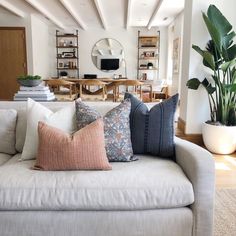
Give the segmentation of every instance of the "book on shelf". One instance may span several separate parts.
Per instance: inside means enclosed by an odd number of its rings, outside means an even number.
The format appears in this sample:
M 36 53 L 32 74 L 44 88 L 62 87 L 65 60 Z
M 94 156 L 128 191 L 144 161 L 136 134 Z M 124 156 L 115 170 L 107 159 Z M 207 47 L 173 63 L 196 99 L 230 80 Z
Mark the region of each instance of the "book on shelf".
M 17 93 L 16 92 L 15 97 L 24 98 L 29 98 L 27 97 L 32 98 L 46 98 L 54 96 L 54 93 L 42 94 L 21 94 Z
M 25 101 L 29 98 L 30 98 L 36 101 L 52 101 L 56 99 L 54 95 L 46 97 L 19 97 L 15 95 L 14 98 L 15 101 Z
M 35 95 L 36 94 L 43 95 L 46 94 L 44 95 L 51 94 L 50 90 L 35 91 L 23 91 L 19 90 L 17 93 L 17 94 L 28 95 Z
M 32 98 L 32 100 L 39 101 L 56 101 L 56 98 L 55 97 L 53 98 L 41 99 L 37 98 L 36 100 L 36 98 Z M 27 98 L 14 98 L 14 101 L 27 101 Z

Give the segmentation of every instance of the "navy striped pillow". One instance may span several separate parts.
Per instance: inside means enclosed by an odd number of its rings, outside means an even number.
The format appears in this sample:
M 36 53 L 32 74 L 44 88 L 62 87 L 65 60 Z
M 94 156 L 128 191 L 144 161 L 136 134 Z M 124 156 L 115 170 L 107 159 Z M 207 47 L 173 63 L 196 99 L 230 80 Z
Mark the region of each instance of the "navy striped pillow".
M 125 99 L 130 97 L 131 103 L 130 123 L 131 133 L 131 138 L 133 150 L 134 154 L 149 154 L 157 156 L 166 157 L 172 157 L 175 155 L 174 134 L 174 116 L 178 100 L 178 94 L 177 94 L 166 100 L 153 106 L 149 111 L 148 107 L 144 103 L 131 94 L 125 93 Z

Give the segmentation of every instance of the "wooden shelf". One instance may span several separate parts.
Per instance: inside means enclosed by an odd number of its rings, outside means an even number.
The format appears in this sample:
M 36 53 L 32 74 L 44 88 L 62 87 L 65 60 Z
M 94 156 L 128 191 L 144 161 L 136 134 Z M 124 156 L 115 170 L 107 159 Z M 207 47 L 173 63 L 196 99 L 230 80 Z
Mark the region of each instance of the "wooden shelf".
M 73 48 L 71 49 L 76 48 L 77 50 L 78 46 L 57 46 L 57 48 L 61 48 L 66 49 Z
M 151 36 L 139 36 L 139 38 L 145 38 L 143 39 L 150 38 L 158 38 L 158 36 L 153 36 L 155 35 Z
M 156 57 L 147 57 L 143 58 L 139 58 L 139 60 L 158 60 L 158 58 Z
M 159 70 L 156 68 L 149 69 L 147 68 L 140 68 L 137 70 Z
M 76 57 L 58 57 L 56 58 L 60 60 L 61 59 L 65 60 L 66 58 L 66 60 L 69 59 L 79 59 Z
M 56 68 L 59 70 L 78 70 L 77 66 L 76 68 Z
M 75 38 L 78 36 L 73 34 L 69 34 L 67 35 L 56 35 L 57 38 Z
M 139 47 L 139 49 L 158 49 L 158 47 L 141 47 L 143 46 Z

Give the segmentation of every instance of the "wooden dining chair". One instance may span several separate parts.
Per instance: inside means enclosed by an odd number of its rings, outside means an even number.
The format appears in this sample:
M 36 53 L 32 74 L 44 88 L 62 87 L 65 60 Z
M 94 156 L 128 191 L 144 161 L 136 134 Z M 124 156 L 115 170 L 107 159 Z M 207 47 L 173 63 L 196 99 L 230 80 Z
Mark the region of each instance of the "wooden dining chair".
M 165 99 L 169 98 L 168 97 L 168 86 L 166 85 L 164 86 L 158 91 L 152 91 L 152 101 L 159 101 Z
M 62 79 L 50 79 L 45 82 L 48 87 L 49 85 L 50 90 L 54 92 L 55 95 L 58 100 L 73 100 L 75 99 L 77 94 L 77 90 L 76 83 L 68 81 L 66 81 Z
M 103 100 L 103 101 L 107 99 L 107 91 L 106 87 L 107 83 L 99 80 L 97 79 L 84 79 L 79 82 L 79 88 L 80 86 L 79 94 L 80 98 L 84 99 L 93 100 Z
M 137 96 L 142 100 L 142 89 L 143 83 L 137 80 L 124 80 L 120 81 L 115 84 L 113 94 L 114 92 L 114 100 L 112 101 L 119 101 L 121 97 L 123 98 L 124 92 L 126 91 L 131 93 Z M 125 91 L 123 91 L 122 92 L 121 87 L 124 87 L 125 89 Z

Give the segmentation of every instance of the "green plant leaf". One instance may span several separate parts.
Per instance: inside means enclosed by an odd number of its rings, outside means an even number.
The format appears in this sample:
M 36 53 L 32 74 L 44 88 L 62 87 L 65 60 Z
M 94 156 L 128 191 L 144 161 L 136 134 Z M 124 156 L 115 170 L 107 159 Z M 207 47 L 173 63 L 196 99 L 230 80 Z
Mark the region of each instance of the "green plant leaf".
M 199 87 L 201 83 L 199 80 L 200 79 L 195 78 L 191 78 L 193 79 L 188 80 L 186 84 L 189 89 L 197 90 Z
M 235 58 L 236 58 L 236 46 L 234 43 L 234 45 L 227 49 L 228 56 L 229 60 L 231 60 Z
M 192 48 L 200 54 L 203 58 L 203 64 L 207 67 L 213 70 L 215 69 L 215 64 L 214 57 L 209 51 L 203 50 L 199 47 L 195 45 L 192 45 Z
M 236 92 L 236 84 L 232 84 L 231 86 L 230 84 L 230 91 L 232 92 Z
M 236 35 L 234 31 L 233 31 L 227 35 L 225 35 L 222 42 L 222 46 L 226 49 L 230 47 L 231 44 L 232 46 L 233 40 L 233 39 L 235 36 Z
M 209 83 L 209 81 L 205 78 L 201 83 L 205 88 L 209 94 L 213 94 L 215 92 L 216 88 L 211 85 L 211 83 Z
M 16 79 L 23 80 L 40 80 L 41 78 L 42 77 L 38 75 L 32 76 L 34 75 L 22 75 L 20 76 Z
M 215 70 L 219 70 L 218 69 L 222 62 L 222 59 L 217 49 L 216 48 L 215 44 L 213 40 L 209 40 L 207 43 L 206 48 L 206 50 L 212 54 L 214 58 L 215 68 Z
M 222 71 L 226 72 L 228 69 L 236 64 L 236 59 L 234 59 L 228 62 L 223 63 L 221 66 Z
M 228 121 L 228 125 L 232 126 L 236 126 L 236 114 L 235 107 L 234 107 L 230 109 L 229 112 Z
M 199 46 L 193 45 L 192 44 L 192 48 L 196 51 L 203 57 L 203 51 Z
M 214 25 L 217 30 L 221 35 L 222 36 L 226 35 L 232 30 L 232 26 L 229 22 L 221 12 L 215 5 L 210 5 L 207 12 L 207 15 L 209 19 L 212 23 L 212 25 Z
M 212 69 L 213 70 L 215 70 L 215 64 L 214 57 L 210 52 L 206 51 L 204 51 L 203 54 L 203 60 L 204 58 L 203 63 L 204 65 Z
M 211 36 L 211 37 L 215 44 L 219 52 L 221 52 L 222 44 L 222 38 L 219 31 L 218 30 L 215 26 L 209 19 L 205 13 L 202 13 L 204 21 L 207 27 L 208 31 Z

